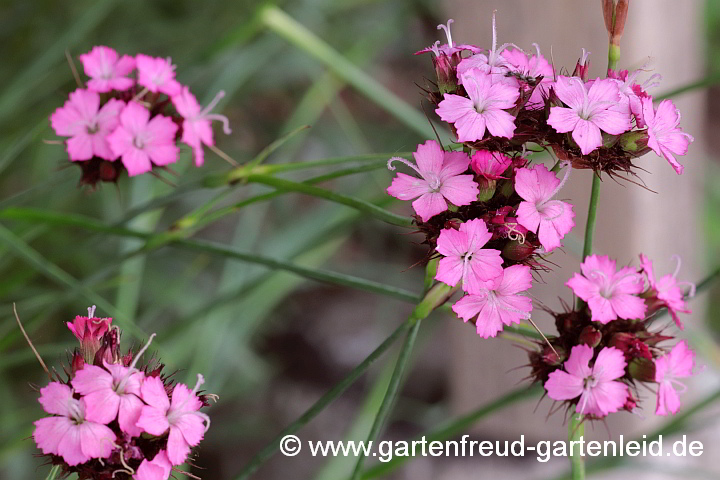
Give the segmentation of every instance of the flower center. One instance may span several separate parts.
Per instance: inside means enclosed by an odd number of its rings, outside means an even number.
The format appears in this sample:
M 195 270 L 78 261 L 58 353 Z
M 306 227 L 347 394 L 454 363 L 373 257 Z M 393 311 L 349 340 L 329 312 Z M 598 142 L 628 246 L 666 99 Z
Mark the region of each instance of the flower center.
M 584 379 L 584 389 L 591 389 L 595 387 L 596 387 L 599 382 L 598 381 L 593 375 L 590 376 Z
M 425 172 L 424 176 L 428 183 L 428 185 L 432 192 L 436 192 L 439 191 L 442 185 L 441 181 L 438 175 L 433 172 Z
M 69 402 L 68 408 L 70 413 L 70 417 L 77 425 L 84 423 L 85 419 L 84 418 L 84 410 L 81 404 L 77 399 L 71 398 Z

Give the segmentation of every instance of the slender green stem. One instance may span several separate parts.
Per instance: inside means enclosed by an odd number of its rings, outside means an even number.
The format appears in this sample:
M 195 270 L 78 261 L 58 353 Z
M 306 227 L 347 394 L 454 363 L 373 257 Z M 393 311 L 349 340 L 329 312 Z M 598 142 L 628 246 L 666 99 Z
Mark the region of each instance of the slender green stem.
M 56 465 L 51 468 L 51 469 L 46 478 L 46 480 L 56 480 L 59 476 L 61 472 L 61 467 L 60 465 Z
M 572 442 L 577 442 L 582 440 L 584 436 L 584 425 L 583 421 L 584 415 L 573 413 L 568 423 L 568 437 L 570 452 L 570 457 L 572 476 L 572 480 L 585 480 L 585 467 L 584 460 L 580 454 L 580 449 L 579 444 L 575 444 L 574 447 Z
M 296 432 L 315 417 L 344 392 L 368 369 L 370 365 L 389 349 L 402 334 L 412 326 L 409 322 L 403 322 L 391 335 L 341 381 L 325 394 L 302 415 L 294 422 L 284 429 L 244 467 L 242 471 L 236 476 L 236 480 L 244 480 L 248 478 L 266 461 L 274 455 L 279 448 L 282 438 Z
M 597 208 L 599 198 L 600 186 L 600 177 L 599 173 L 595 173 L 593 176 L 589 206 L 583 248 L 583 260 L 592 253 L 593 242 L 593 238 L 596 220 Z M 576 308 L 581 309 L 585 306 L 585 302 L 578 297 L 576 303 Z

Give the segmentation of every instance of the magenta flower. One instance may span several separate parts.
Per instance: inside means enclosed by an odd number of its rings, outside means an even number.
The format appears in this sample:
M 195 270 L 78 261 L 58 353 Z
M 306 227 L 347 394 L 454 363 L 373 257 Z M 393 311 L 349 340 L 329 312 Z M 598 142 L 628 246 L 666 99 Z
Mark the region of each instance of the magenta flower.
M 114 153 L 122 158 L 122 162 L 128 171 L 129 177 L 147 172 L 152 169 L 152 163 L 159 166 L 167 165 L 175 162 L 178 157 L 179 150 L 175 143 L 175 136 L 178 126 L 169 118 L 159 114 L 150 119 L 150 112 L 140 104 L 131 101 L 120 114 L 120 126 L 111 134 L 107 138 Z
M 41 396 L 39 400 L 46 412 L 55 416 L 42 418 L 33 423 L 36 427 L 33 436 L 38 447 L 46 454 L 60 455 L 68 465 L 72 466 L 84 463 L 93 458 L 108 458 L 112 452 L 116 437 L 110 428 L 104 425 L 90 421 L 86 417 L 86 405 L 84 399 L 75 399 L 69 386 L 56 382 L 52 382 L 40 390 Z
M 485 338 L 494 337 L 507 325 L 520 323 L 520 319 L 528 319 L 532 310 L 532 303 L 531 298 L 518 294 L 529 289 L 532 283 L 532 277 L 529 266 L 521 265 L 513 265 L 503 270 L 501 277 L 477 293 L 466 295 L 453 305 L 452 310 L 466 322 L 476 317 L 475 321 L 477 334 Z
M 545 98 L 548 98 L 550 88 L 553 84 L 554 78 L 554 71 L 552 66 L 540 52 L 538 44 L 534 44 L 537 54 L 529 57 L 526 53 L 519 49 L 505 50 L 502 55 L 507 60 L 510 71 L 523 76 L 536 78 L 542 75 L 542 79 L 535 87 L 525 107 L 534 110 L 543 108 Z
M 96 307 L 93 306 L 88 309 L 88 317 L 80 316 L 76 316 L 73 322 L 67 322 L 66 324 L 69 329 L 75 336 L 81 344 L 83 357 L 88 362 L 93 362 L 96 353 L 101 347 L 103 337 L 110 327 L 113 318 L 98 318 L 94 317 Z
M 576 408 L 577 413 L 602 417 L 606 416 L 623 408 L 629 393 L 627 385 L 616 380 L 624 376 L 626 364 L 623 352 L 613 347 L 606 347 L 601 350 L 592 368 L 589 365 L 594 352 L 590 346 L 583 344 L 574 346 L 571 351 L 570 356 L 564 365 L 566 370 L 556 370 L 549 374 L 549 379 L 544 385 L 550 399 L 559 401 L 572 400 L 580 396 Z
M 447 210 L 449 202 L 458 206 L 468 205 L 476 200 L 479 192 L 477 184 L 473 180 L 473 176 L 464 174 L 468 169 L 470 161 L 466 154 L 462 152 L 446 152 L 435 140 L 429 140 L 419 145 L 413 154 L 415 164 L 401 157 L 393 157 L 388 162 L 388 169 L 394 170 L 392 163 L 397 161 L 406 165 L 416 172 L 420 178 L 401 173 L 398 173 L 387 190 L 388 194 L 401 200 L 410 200 L 417 199 L 412 204 L 414 210 L 421 218 L 424 223 L 434 216 Z
M 572 137 L 580 148 L 583 155 L 587 155 L 603 144 L 601 130 L 613 135 L 618 135 L 624 133 L 632 128 L 630 113 L 620 105 L 620 96 L 617 84 L 611 79 L 598 79 L 594 81 L 588 90 L 586 85 L 577 77 L 558 76 L 553 88 L 557 96 L 567 107 L 556 106 L 551 108 L 547 122 L 559 133 L 572 132 Z
M 172 469 L 172 465 L 169 460 L 166 451 L 162 450 L 155 455 L 155 457 L 150 461 L 144 458 L 133 478 L 136 480 L 167 480 L 170 476 Z
M 492 152 L 485 150 L 478 150 L 471 156 L 471 166 L 473 171 L 478 175 L 490 180 L 496 180 L 502 178 L 502 174 L 506 171 L 513 161 L 510 157 L 499 152 Z
M 669 353 L 660 357 L 655 360 L 655 381 L 659 383 L 657 398 L 656 414 L 664 416 L 670 414 L 676 414 L 680 407 L 680 401 L 678 393 L 675 389 L 675 385 L 680 386 L 680 393 L 685 392 L 685 385 L 677 380 L 679 378 L 685 378 L 692 375 L 695 364 L 695 353 L 689 347 L 684 340 L 674 346 Z
M 180 83 L 175 80 L 175 67 L 171 62 L 170 58 L 166 59 L 153 57 L 139 53 L 136 57 L 136 62 L 138 73 L 138 84 L 144 87 L 149 91 L 155 93 L 159 92 L 171 96 L 178 94 L 182 87 Z
M 161 379 L 156 377 L 146 377 L 141 387 L 142 399 L 148 404 L 143 407 L 137 426 L 149 434 L 156 436 L 163 435 L 169 428 L 169 435 L 167 447 L 167 455 L 172 465 L 179 465 L 184 463 L 192 447 L 197 445 L 202 439 L 210 424 L 209 416 L 197 411 L 204 405 L 196 395 L 199 388 L 204 382 L 202 375 L 198 375 L 198 381 L 192 392 L 185 384 L 176 384 L 172 393 L 172 402 L 169 398 Z
M 135 68 L 135 60 L 132 56 L 124 55 L 119 58 L 117 52 L 111 48 L 104 46 L 96 46 L 89 52 L 78 57 L 83 64 L 85 73 L 91 78 L 87 84 L 89 90 L 102 93 L 113 90 L 124 91 L 130 89 L 134 84 L 134 80 L 127 77 Z
M 680 256 L 674 256 L 678 262 L 674 273 L 665 275 L 657 280 L 654 274 L 652 262 L 645 254 L 640 254 L 641 267 L 648 279 L 650 286 L 649 309 L 648 316 L 663 307 L 667 308 L 675 323 L 681 331 L 685 328 L 677 313 L 679 312 L 690 314 L 691 310 L 687 306 L 685 300 L 685 295 L 680 285 L 688 285 L 690 289 L 689 297 L 693 297 L 695 293 L 695 285 L 689 282 L 678 282 L 677 277 L 681 264 Z
M 450 94 L 444 94 L 444 99 L 438 105 L 436 112 L 442 120 L 453 123 L 457 131 L 458 142 L 476 141 L 482 139 L 487 128 L 491 135 L 508 138 L 512 138 L 515 129 L 514 116 L 504 110 L 514 107 L 519 94 L 519 89 L 503 81 L 504 77 L 482 72 L 478 69 L 473 69 L 462 75 L 463 85 L 469 97 Z
M 647 308 L 644 301 L 636 295 L 644 291 L 644 282 L 641 276 L 632 267 L 624 267 L 616 272 L 616 262 L 607 256 L 589 255 L 581 265 L 581 274 L 577 273 L 565 283 L 579 297 L 587 302 L 592 314 L 591 320 L 606 324 L 618 318 L 625 319 L 643 319 Z
M 503 274 L 501 253 L 499 250 L 482 248 L 492 237 L 483 219 L 473 219 L 464 223 L 456 230 L 451 228 L 442 230 L 437 240 L 437 252 L 444 256 L 439 262 L 435 279 L 454 287 L 461 280 L 463 290 L 469 293 L 481 294 L 489 289 L 485 282 L 494 281 Z
M 518 224 L 537 234 L 539 240 L 547 253 L 562 245 L 561 241 L 574 227 L 574 214 L 571 204 L 558 200 L 552 199 L 565 183 L 569 177 L 570 169 L 568 168 L 563 179 L 559 179 L 542 164 L 538 164 L 531 169 L 525 168 L 517 169 L 515 179 L 515 190 L 524 201 L 519 204 L 517 211 Z
M 211 120 L 217 120 L 223 122 L 223 130 L 226 135 L 230 135 L 231 131 L 228 118 L 222 115 L 209 113 L 214 107 L 225 95 L 224 91 L 220 91 L 207 107 L 203 109 L 197 101 L 194 95 L 190 92 L 188 87 L 182 87 L 180 93 L 172 97 L 173 104 L 177 110 L 184 119 L 183 124 L 183 131 L 181 141 L 185 143 L 193 149 L 196 167 L 202 166 L 204 162 L 204 154 L 202 145 L 215 146 L 211 124 Z
M 83 161 L 88 160 L 95 156 L 108 160 L 113 160 L 117 158 L 111 149 L 107 141 L 107 135 L 115 129 L 119 122 L 119 114 L 125 104 L 121 100 L 111 99 L 100 108 L 100 96 L 97 92 L 81 89 L 77 89 L 69 95 L 69 99 L 51 115 L 50 119 L 52 128 L 58 136 L 71 137 L 66 143 L 67 152 L 71 161 Z
M 690 142 L 695 140 L 690 134 L 683 132 L 679 125 L 681 117 L 679 112 L 671 100 L 667 99 L 662 101 L 655 110 L 651 98 L 642 98 L 644 120 L 648 128 L 648 145 L 656 154 L 665 158 L 679 175 L 684 172 L 684 166 L 678 163 L 674 155 L 686 155 Z

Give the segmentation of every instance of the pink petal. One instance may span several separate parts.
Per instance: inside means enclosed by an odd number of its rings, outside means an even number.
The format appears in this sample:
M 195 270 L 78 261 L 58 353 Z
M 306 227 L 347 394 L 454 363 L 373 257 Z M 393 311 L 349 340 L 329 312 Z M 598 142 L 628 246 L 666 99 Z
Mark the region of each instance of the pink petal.
M 427 181 L 424 179 L 418 178 L 402 173 L 398 173 L 386 191 L 390 195 L 401 200 L 411 200 L 430 192 L 430 188 Z
M 588 120 L 578 119 L 577 125 L 573 131 L 572 137 L 580 148 L 583 155 L 587 155 L 602 145 L 602 138 L 600 130 L 597 126 Z
M 456 122 L 467 114 L 473 112 L 477 113 L 474 108 L 473 102 L 470 99 L 456 95 L 450 94 L 444 94 L 444 99 L 438 105 L 436 112 L 440 118 L 444 121 L 452 123 Z
M 69 416 L 71 412 L 70 411 L 69 405 L 72 398 L 72 391 L 69 386 L 56 382 L 52 382 L 39 390 L 41 395 L 38 400 L 46 412 L 52 414 L 65 416 Z
M 424 223 L 434 216 L 447 210 L 448 206 L 442 194 L 440 193 L 426 193 L 412 203 L 412 205 L 415 211 L 421 218 Z
M 185 462 L 190 452 L 190 447 L 184 438 L 179 428 L 171 427 L 167 445 L 167 452 L 168 458 L 173 465 L 179 465 Z
M 559 75 L 554 85 L 554 91 L 560 100 L 571 108 L 576 110 L 583 107 L 585 96 L 585 86 L 575 77 L 568 77 Z
M 197 446 L 204 437 L 205 429 L 205 425 L 203 420 L 200 416 L 189 413 L 182 416 L 174 422 L 174 427 L 179 429 L 188 445 L 193 446 Z
M 444 159 L 441 168 L 438 170 L 440 179 L 443 180 L 465 173 L 467 171 L 470 164 L 470 159 L 464 152 L 459 151 L 444 152 Z
M 61 442 L 59 442 L 57 450 L 59 455 L 62 456 L 65 461 L 69 466 L 73 466 L 87 462 L 91 458 L 83 450 L 83 436 L 79 425 L 73 424 L 66 431 Z
M 591 312 L 591 320 L 606 324 L 613 320 L 616 320 L 618 317 L 612 306 L 611 301 L 599 295 L 591 297 L 587 302 Z
M 586 344 L 575 345 L 571 350 L 570 355 L 564 366 L 568 373 L 572 375 L 583 379 L 591 375 L 591 370 L 589 366 L 589 363 L 593 356 L 594 350 Z
M 149 156 L 142 150 L 135 148 L 130 148 L 122 155 L 121 159 L 123 164 L 127 170 L 130 177 L 148 172 L 152 169 L 152 165 Z
M 117 418 L 118 410 L 120 403 L 120 396 L 111 388 L 104 388 L 92 392 L 83 397 L 86 408 L 85 418 L 90 421 L 102 424 L 108 424 Z
M 455 256 L 464 256 L 468 251 L 470 247 L 468 235 L 466 231 L 461 231 L 450 228 L 446 228 L 441 231 L 436 243 L 437 243 L 436 248 L 437 252 L 446 257 Z
M 443 258 L 439 261 L 435 279 L 451 286 L 455 286 L 462 279 L 464 262 L 463 262 L 462 258 L 455 256 L 449 256 Z
M 643 299 L 633 295 L 619 294 L 614 293 L 610 299 L 611 304 L 618 317 L 625 319 L 644 319 L 647 307 Z
M 118 422 L 121 430 L 129 435 L 137 437 L 143 432 L 143 428 L 137 425 L 141 415 L 144 404 L 138 397 L 128 392 L 127 394 L 120 396 L 119 410 L 118 415 Z
M 452 309 L 457 315 L 460 318 L 467 322 L 478 315 L 488 301 L 488 295 L 475 295 L 469 294 L 464 296 L 453 305 Z
M 591 410 L 587 408 L 586 412 L 600 416 L 606 416 L 607 414 L 616 412 L 623 408 L 626 402 L 629 391 L 627 385 L 616 381 L 598 383 L 595 387 L 591 389 L 592 403 L 595 407 Z M 581 400 L 578 407 L 582 404 L 582 398 Z M 591 404 L 588 401 L 588 406 Z
M 548 118 L 547 123 L 560 133 L 564 133 L 572 131 L 575 129 L 580 118 L 574 109 L 562 107 L 554 106 L 550 108 L 550 114 Z
M 141 391 L 142 400 L 149 405 L 165 412 L 170 408 L 170 402 L 163 383 L 161 379 L 157 377 L 146 377 L 142 384 Z
M 617 348 L 611 347 L 605 347 L 599 353 L 593 367 L 593 377 L 600 382 L 608 382 L 619 378 L 625 375 L 625 368 L 627 364 L 623 352 Z
M 66 144 L 69 157 L 71 161 L 82 161 L 91 159 L 93 156 L 93 141 L 90 135 L 81 133 L 67 140 Z
M 572 289 L 575 295 L 587 302 L 592 297 L 598 295 L 599 289 L 598 285 L 596 283 L 592 282 L 585 277 L 578 273 L 575 273 L 573 277 L 566 282 L 565 285 Z
M 549 374 L 548 379 L 544 386 L 549 398 L 559 401 L 570 400 L 579 396 L 583 391 L 583 387 L 584 379 L 567 373 L 561 370 L 556 370 Z
M 443 167 L 445 155 L 446 155 L 441 146 L 435 140 L 428 140 L 423 144 L 419 144 L 416 151 L 413 156 L 421 173 L 432 172 L 438 175 Z
M 681 403 L 677 392 L 669 381 L 661 382 L 658 388 L 657 398 L 656 415 L 664 416 L 677 413 L 680 409 Z
M 467 252 L 475 252 L 481 248 L 492 238 L 492 234 L 488 230 L 487 226 L 482 219 L 472 219 L 460 225 L 459 231 L 467 235 Z
M 459 206 L 468 205 L 477 199 L 479 193 L 478 186 L 474 181 L 472 175 L 458 175 L 444 180 L 440 188 L 439 193 L 454 205 Z
M 520 292 L 530 289 L 532 284 L 532 276 L 530 267 L 525 265 L 513 265 L 504 269 L 502 280 L 497 289 L 498 295 L 505 296 L 515 295 Z
M 35 427 L 33 438 L 38 446 L 44 454 L 59 454 L 59 444 L 64 441 L 65 436 L 69 429 L 73 427 L 75 422 L 66 417 L 45 417 L 34 422 Z
M 145 405 L 142 408 L 140 415 L 136 424 L 137 427 L 150 434 L 155 436 L 159 436 L 165 433 L 169 427 L 166 411 L 152 406 Z
M 111 429 L 104 425 L 87 421 L 75 427 L 78 431 L 81 445 L 82 453 L 89 458 L 106 458 L 110 456 L 114 448 L 114 444 L 116 440 L 116 436 Z
M 170 476 L 172 469 L 172 465 L 169 460 L 165 450 L 162 450 L 150 461 L 144 458 L 133 478 L 136 480 L 167 480 Z
M 507 138 L 512 138 L 516 127 L 514 122 L 515 118 L 509 113 L 503 110 L 489 110 L 483 113 L 487 128 L 490 133 L 495 136 Z
M 486 127 L 486 121 L 485 116 L 476 112 L 473 107 L 473 109 L 457 120 L 454 125 L 457 131 L 457 137 L 459 142 L 463 142 L 474 141 L 482 139 L 485 133 Z

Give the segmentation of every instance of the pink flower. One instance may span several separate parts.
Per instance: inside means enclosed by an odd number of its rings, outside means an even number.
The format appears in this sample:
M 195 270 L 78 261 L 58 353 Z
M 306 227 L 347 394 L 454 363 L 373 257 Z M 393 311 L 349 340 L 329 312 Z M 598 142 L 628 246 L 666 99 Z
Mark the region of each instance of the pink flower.
M 132 56 L 125 55 L 118 59 L 118 55 L 116 51 L 106 46 L 96 46 L 88 53 L 80 55 L 79 59 L 83 64 L 85 73 L 92 79 L 87 82 L 89 90 L 97 92 L 108 92 L 112 90 L 125 91 L 132 87 L 134 83 L 133 79 L 126 77 L 135 69 L 135 60 Z
M 647 276 L 650 286 L 651 294 L 648 300 L 650 303 L 648 314 L 649 315 L 665 306 L 680 330 L 684 329 L 684 325 L 677 314 L 679 312 L 690 314 L 691 310 L 687 308 L 685 301 L 685 295 L 680 285 L 690 285 L 690 297 L 694 296 L 695 292 L 695 285 L 688 282 L 677 282 L 677 275 L 680 269 L 681 263 L 679 255 L 674 257 L 677 259 L 677 265 L 674 273 L 664 275 L 660 279 L 656 279 L 654 275 L 652 261 L 645 254 L 640 254 L 641 267 Z
M 169 460 L 165 450 L 160 450 L 150 462 L 144 458 L 133 478 L 136 480 L 167 480 L 169 477 L 172 470 L 172 465 Z
M 508 61 L 508 67 L 511 71 L 524 77 L 530 77 L 534 78 L 542 76 L 542 80 L 536 85 L 525 107 L 529 109 L 540 109 L 544 107 L 544 99 L 548 98 L 550 88 L 553 84 L 554 78 L 554 71 L 552 65 L 541 55 L 538 44 L 532 44 L 536 47 L 537 54 L 529 57 L 526 53 L 519 49 L 506 50 L 502 55 Z
M 473 171 L 478 175 L 491 180 L 496 180 L 504 177 L 500 176 L 508 169 L 512 162 L 511 158 L 499 152 L 492 152 L 485 150 L 478 150 L 471 156 L 471 166 Z
M 592 314 L 591 320 L 606 324 L 618 318 L 627 319 L 643 319 L 647 308 L 643 300 L 635 295 L 644 291 L 644 282 L 641 276 L 631 267 L 624 267 L 616 272 L 616 262 L 607 256 L 589 255 L 581 265 L 582 275 L 577 273 L 565 283 L 580 298 L 587 302 Z
M 620 96 L 617 84 L 611 79 L 598 79 L 594 81 L 588 90 L 585 84 L 577 77 L 558 76 L 554 89 L 557 96 L 567 107 L 551 107 L 548 122 L 558 133 L 572 132 L 572 137 L 580 148 L 583 155 L 587 155 L 603 144 L 601 130 L 613 135 L 618 135 L 632 129 L 631 116 L 626 109 L 619 108 Z
M 86 419 L 106 425 L 117 418 L 120 430 L 133 436 L 138 436 L 142 433 L 142 429 L 136 426 L 144 403 L 139 398 L 141 385 L 145 375 L 134 367 L 142 355 L 146 351 L 155 335 L 153 334 L 146 345 L 138 352 L 130 367 L 125 367 L 120 364 L 114 364 L 104 363 L 105 368 L 93 365 L 85 365 L 83 369 L 77 371 L 71 383 L 76 391 L 82 395 L 86 405 Z
M 485 283 L 495 280 L 503 274 L 501 253 L 499 250 L 482 248 L 492 237 L 483 219 L 473 219 L 460 225 L 459 230 L 451 229 L 442 230 L 437 240 L 437 252 L 444 256 L 439 262 L 435 279 L 452 286 L 462 280 L 462 287 L 464 291 L 475 294 L 481 294 L 487 291 L 488 287 Z
M 462 84 L 465 80 L 461 77 L 471 70 L 478 69 L 485 73 L 497 75 L 501 77 L 510 70 L 510 64 L 504 56 L 503 51 L 512 45 L 519 50 L 519 47 L 511 43 L 506 43 L 498 47 L 497 44 L 497 32 L 495 15 L 493 12 L 492 23 L 492 45 L 487 55 L 479 53 L 467 58 L 460 62 L 457 69 L 459 83 Z M 516 84 L 515 79 L 511 79 L 510 84 Z
M 81 344 L 83 356 L 86 362 L 94 362 L 95 354 L 101 347 L 103 337 L 109 329 L 113 318 L 98 318 L 94 317 L 95 309 L 95 305 L 88 309 L 88 317 L 80 316 L 76 316 L 73 322 L 67 322 L 66 324 L 69 329 L 75 336 Z
M 177 159 L 179 150 L 175 143 L 175 136 L 178 126 L 169 118 L 159 114 L 150 119 L 150 112 L 140 104 L 131 101 L 120 114 L 120 126 L 111 134 L 107 138 L 114 153 L 122 158 L 123 165 L 127 168 L 129 177 L 147 172 L 152 169 L 151 160 L 155 165 L 162 166 L 174 163 Z
M 74 399 L 71 388 L 58 382 L 53 382 L 40 390 L 41 396 L 39 400 L 46 412 L 55 415 L 38 420 L 33 424 L 36 426 L 33 437 L 39 448 L 46 454 L 60 455 L 70 467 L 84 463 L 93 458 L 108 458 L 112 452 L 116 436 L 107 426 L 87 420 L 85 413 L 86 407 L 84 399 Z
M 495 337 L 507 324 L 520 323 L 520 319 L 528 319 L 532 310 L 532 302 L 530 298 L 518 294 L 531 288 L 532 278 L 530 267 L 523 265 L 513 265 L 503 270 L 502 276 L 486 288 L 481 289 L 479 293 L 466 295 L 453 305 L 452 310 L 466 322 L 477 316 L 475 323 L 477 334 L 484 338 Z
M 644 120 L 642 102 L 643 98 L 651 98 L 645 90 L 659 84 L 660 75 L 656 74 L 652 75 L 643 85 L 636 84 L 634 79 L 645 69 L 643 68 L 636 70 L 631 74 L 626 70 L 618 71 L 608 70 L 608 77 L 614 80 L 618 86 L 622 104 L 635 118 L 637 128 L 643 128 L 646 126 Z
M 695 354 L 689 347 L 684 340 L 674 346 L 669 353 L 660 357 L 655 360 L 655 381 L 659 383 L 657 395 L 657 401 L 656 414 L 661 415 L 676 414 L 680 407 L 680 402 L 678 393 L 675 389 L 675 385 L 680 386 L 680 393 L 685 392 L 685 385 L 677 380 L 679 378 L 685 378 L 693 375 L 692 371 L 695 365 Z
M 689 144 L 695 139 L 690 135 L 682 131 L 682 128 L 678 126 L 681 118 L 678 110 L 669 99 L 663 100 L 655 110 L 651 98 L 642 98 L 644 120 L 648 127 L 648 145 L 656 154 L 665 158 L 675 170 L 677 174 L 683 174 L 684 166 L 678 163 L 674 155 L 686 155 Z
M 627 385 L 615 380 L 624 376 L 626 364 L 623 352 L 613 347 L 606 347 L 601 350 L 592 368 L 588 365 L 593 356 L 593 348 L 583 344 L 574 346 L 571 351 L 569 359 L 564 364 L 566 371 L 558 370 L 551 373 L 545 387 L 549 397 L 556 401 L 572 400 L 580 396 L 576 408 L 577 413 L 603 417 L 623 408 L 629 393 Z
M 388 194 L 401 200 L 409 200 L 416 199 L 412 204 L 415 211 L 421 218 L 424 223 L 432 217 L 447 210 L 449 202 L 458 206 L 468 205 L 477 199 L 478 193 L 478 186 L 473 180 L 473 176 L 464 174 L 468 169 L 470 161 L 466 154 L 462 152 L 445 152 L 436 141 L 430 140 L 417 146 L 417 151 L 413 154 L 416 164 L 399 157 L 393 157 L 388 162 L 388 169 L 394 170 L 392 163 L 396 161 L 404 164 L 413 169 L 421 178 L 417 178 L 399 172 L 387 189 Z
M 439 104 L 436 112 L 442 120 L 453 123 L 457 131 L 458 142 L 476 141 L 482 139 L 487 128 L 491 135 L 508 138 L 512 138 L 515 128 L 514 117 L 504 109 L 512 108 L 519 96 L 519 90 L 503 81 L 503 77 L 485 73 L 478 69 L 473 69 L 462 75 L 463 85 L 469 98 L 452 94 L 444 94 L 444 99 Z
M 142 399 L 148 404 L 143 407 L 137 426 L 152 435 L 157 436 L 163 435 L 169 428 L 169 436 L 167 446 L 167 455 L 172 465 L 182 464 L 186 459 L 192 447 L 197 445 L 202 439 L 210 423 L 209 418 L 204 414 L 198 411 L 203 405 L 196 393 L 204 381 L 201 375 L 198 375 L 198 382 L 192 392 L 185 384 L 176 384 L 172 393 L 172 402 L 168 397 L 161 379 L 154 377 L 146 377 L 141 388 Z
M 160 92 L 170 96 L 180 93 L 181 88 L 181 84 L 175 80 L 175 67 L 171 62 L 170 58 L 166 59 L 153 57 L 139 53 L 136 57 L 136 61 L 138 73 L 138 84 L 144 87 L 149 91 L 155 93 Z
M 117 159 L 107 142 L 107 135 L 119 124 L 119 114 L 125 103 L 116 99 L 110 99 L 100 109 L 100 97 L 98 93 L 82 89 L 78 89 L 70 94 L 69 98 L 62 107 L 58 108 L 50 117 L 51 125 L 57 135 L 71 138 L 65 143 L 71 161 L 81 161 L 88 160 L 95 156 L 108 160 Z
M 551 200 L 562 187 L 569 177 L 570 170 L 568 167 L 563 181 L 559 179 L 542 164 L 538 164 L 531 169 L 525 168 L 517 169 L 515 179 L 515 190 L 524 201 L 519 204 L 517 211 L 518 224 L 537 234 L 539 240 L 547 253 L 562 245 L 561 241 L 574 227 L 574 214 L 571 204 L 558 200 Z
M 223 122 L 223 130 L 226 135 L 230 134 L 229 120 L 223 115 L 209 113 L 214 107 L 225 95 L 224 91 L 220 91 L 207 107 L 203 109 L 197 101 L 194 95 L 190 92 L 188 87 L 182 87 L 180 93 L 172 97 L 172 102 L 180 115 L 184 118 L 183 125 L 183 131 L 181 141 L 185 143 L 193 149 L 196 167 L 202 166 L 204 162 L 204 153 L 202 145 L 215 146 L 211 124 L 211 120 L 217 120 Z

